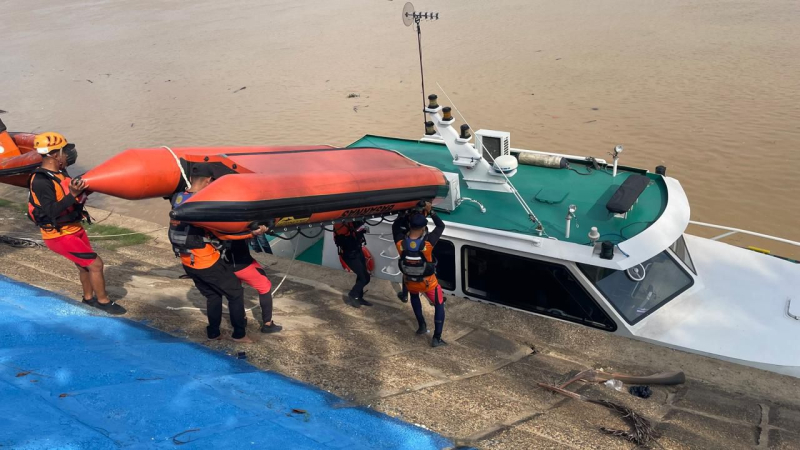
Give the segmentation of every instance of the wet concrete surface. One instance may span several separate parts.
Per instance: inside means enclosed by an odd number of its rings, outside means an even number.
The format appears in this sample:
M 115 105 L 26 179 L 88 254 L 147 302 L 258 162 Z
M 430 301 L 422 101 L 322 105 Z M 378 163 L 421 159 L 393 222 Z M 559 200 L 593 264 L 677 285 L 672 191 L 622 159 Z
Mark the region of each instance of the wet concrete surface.
M 418 336 L 410 305 L 401 303 L 395 297 L 396 286 L 377 280 L 370 285 L 366 297 L 376 305 L 355 309 L 344 303 L 344 296 L 353 281 L 351 274 L 299 262 L 258 255 L 275 286 L 287 275 L 275 297 L 275 320 L 286 327 L 279 335 L 261 335 L 258 331 L 257 293 L 247 288 L 248 334 L 258 340 L 248 346 L 227 341 L 205 342 L 204 301 L 188 280 L 178 278 L 183 271 L 162 238 L 152 243 L 110 251 L 99 240 L 94 243 L 105 261 L 109 291 L 128 311 L 127 317 L 224 353 L 246 352 L 249 363 L 314 385 L 338 395 L 349 405 L 362 405 L 443 434 L 460 444 L 490 449 L 547 448 L 631 448 L 634 444 L 600 431 L 600 427 L 626 429 L 625 423 L 605 408 L 558 396 L 538 387 L 537 382 L 559 383 L 578 371 L 591 368 L 645 375 L 668 370 L 684 370 L 688 379 L 685 385 L 653 388 L 653 397 L 642 399 L 598 385 L 575 384 L 571 389 L 593 399 L 605 399 L 627 407 L 648 418 L 661 435 L 656 448 L 800 448 L 800 380 L 615 336 L 604 332 L 453 297 L 447 298 L 447 319 L 443 337 L 450 345 L 439 348 L 429 347 L 430 336 Z M 45 248 L 16 248 L 0 245 L 3 262 L 0 274 L 79 299 L 80 289 L 75 268 Z M 19 222 L 17 232 L 32 231 L 28 224 Z M 433 307 L 422 305 L 432 324 Z M 223 321 L 223 333 L 230 333 L 229 325 Z M 112 216 L 109 221 L 126 219 Z

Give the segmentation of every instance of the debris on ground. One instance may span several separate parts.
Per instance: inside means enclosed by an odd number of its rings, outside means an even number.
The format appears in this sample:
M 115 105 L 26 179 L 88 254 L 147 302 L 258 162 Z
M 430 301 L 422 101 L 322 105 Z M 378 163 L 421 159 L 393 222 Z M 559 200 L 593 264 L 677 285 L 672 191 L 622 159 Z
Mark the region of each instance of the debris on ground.
M 624 391 L 623 390 L 623 384 L 620 380 L 611 379 L 602 384 L 606 385 L 605 386 L 620 392 Z
M 648 386 L 631 386 L 629 389 L 629 393 L 636 396 L 644 399 L 649 398 L 652 394 L 652 389 Z
M 349 98 L 356 98 L 360 97 L 360 94 L 355 93 L 351 93 L 346 97 Z
M 619 415 L 621 419 L 629 425 L 629 430 L 620 430 L 604 427 L 600 427 L 601 431 L 607 434 L 620 437 L 639 446 L 646 447 L 659 436 L 647 418 L 624 406 L 605 400 L 595 400 L 557 386 L 551 385 L 544 383 L 538 383 L 539 386 L 573 399 L 602 406 Z
M 172 437 L 173 444 L 178 445 L 182 445 L 194 441 L 191 439 L 183 441 L 177 439 L 178 437 L 188 433 L 200 431 L 200 429 L 198 428 L 192 428 L 194 429 L 189 429 L 177 434 Z
M 571 384 L 578 381 L 593 382 L 603 382 L 613 388 L 622 391 L 622 383 L 667 385 L 681 384 L 685 382 L 685 374 L 681 371 L 669 371 L 646 376 L 637 376 L 618 373 L 611 373 L 590 369 L 578 373 L 559 385 L 555 384 L 537 383 L 541 387 L 573 399 L 602 406 L 618 414 L 631 428 L 627 431 L 600 427 L 601 432 L 620 437 L 639 446 L 646 447 L 659 436 L 649 421 L 644 417 L 627 407 L 604 400 L 597 400 L 586 397 L 566 389 Z M 649 392 L 649 386 L 636 386 L 646 388 Z
M 0 243 L 1 243 L 17 248 L 30 248 L 44 246 L 44 243 L 34 239 L 22 238 L 11 237 L 11 236 L 0 235 Z
M 621 381 L 622 383 L 635 384 L 658 385 L 675 385 L 685 383 L 686 378 L 684 372 L 680 371 L 670 371 L 644 376 L 637 376 L 620 373 L 616 373 L 604 372 L 590 369 L 579 373 L 564 383 L 559 386 L 565 389 L 568 385 L 580 380 L 587 382 L 605 382 L 612 379 Z
M 237 93 L 238 92 L 246 89 L 246 86 L 244 86 L 234 91 L 233 92 L 233 93 Z

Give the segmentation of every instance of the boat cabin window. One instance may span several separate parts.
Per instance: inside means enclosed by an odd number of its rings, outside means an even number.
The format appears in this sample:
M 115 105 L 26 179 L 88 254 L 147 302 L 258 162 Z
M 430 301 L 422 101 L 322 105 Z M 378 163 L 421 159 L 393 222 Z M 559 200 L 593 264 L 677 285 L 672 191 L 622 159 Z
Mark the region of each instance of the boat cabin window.
M 515 308 L 611 331 L 617 330 L 616 324 L 591 297 L 565 266 L 521 257 L 476 247 L 464 246 L 462 252 L 463 291 L 467 295 Z
M 690 287 L 694 282 L 691 276 L 665 251 L 646 261 L 627 270 L 617 270 L 582 264 L 578 264 L 579 268 L 610 302 L 615 309 L 631 324 L 636 323 Z
M 451 291 L 455 290 L 456 284 L 456 274 L 455 247 L 452 241 L 440 239 L 434 247 L 433 254 L 437 262 L 437 278 L 439 283 L 443 289 Z
M 670 248 L 675 254 L 678 258 L 682 260 L 685 265 L 696 275 L 697 273 L 689 252 L 687 247 L 683 236 L 681 236 Z

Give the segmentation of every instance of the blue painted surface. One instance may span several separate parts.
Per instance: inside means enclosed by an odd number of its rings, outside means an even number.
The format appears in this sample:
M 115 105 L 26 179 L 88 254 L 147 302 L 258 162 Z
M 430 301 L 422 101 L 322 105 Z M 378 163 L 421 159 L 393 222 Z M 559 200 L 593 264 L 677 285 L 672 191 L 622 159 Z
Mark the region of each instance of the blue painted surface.
M 247 363 L 124 319 L 95 315 L 77 303 L 48 292 L 0 277 L 0 449 L 79 449 L 168 448 L 195 449 L 211 448 L 372 449 L 442 449 L 454 443 L 436 434 L 365 408 L 350 407 L 333 395 L 275 373 L 261 371 Z M 294 413 L 293 409 L 305 410 L 308 414 Z

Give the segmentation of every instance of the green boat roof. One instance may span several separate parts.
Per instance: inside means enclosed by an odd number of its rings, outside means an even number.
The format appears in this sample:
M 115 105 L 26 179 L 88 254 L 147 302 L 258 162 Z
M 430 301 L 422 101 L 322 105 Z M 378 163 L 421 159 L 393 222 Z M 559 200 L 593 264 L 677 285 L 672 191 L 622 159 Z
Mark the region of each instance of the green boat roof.
M 542 223 L 548 236 L 580 244 L 588 243 L 588 234 L 592 226 L 598 227 L 602 239 L 618 243 L 630 238 L 643 231 L 660 217 L 667 205 L 667 187 L 660 175 L 648 173 L 639 169 L 620 167 L 616 178 L 606 171 L 596 170 L 590 171 L 584 162 L 571 159 L 569 164 L 578 171 L 533 166 L 520 164 L 517 173 L 510 180 L 527 204 Z M 461 196 L 480 201 L 486 208 L 486 213 L 481 213 L 477 204 L 462 203 L 454 212 L 440 214 L 445 221 L 534 236 L 538 236 L 535 227 L 513 194 L 482 190 L 470 189 L 460 175 Z M 460 169 L 452 163 L 452 156 L 444 144 L 367 135 L 347 147 L 373 147 L 394 150 L 417 162 L 437 168 L 444 172 L 460 173 Z M 633 173 L 647 176 L 651 181 L 625 219 L 616 217 L 606 209 L 606 204 L 622 182 Z M 576 219 L 572 221 L 571 237 L 565 240 L 566 215 L 570 204 L 577 205 Z

